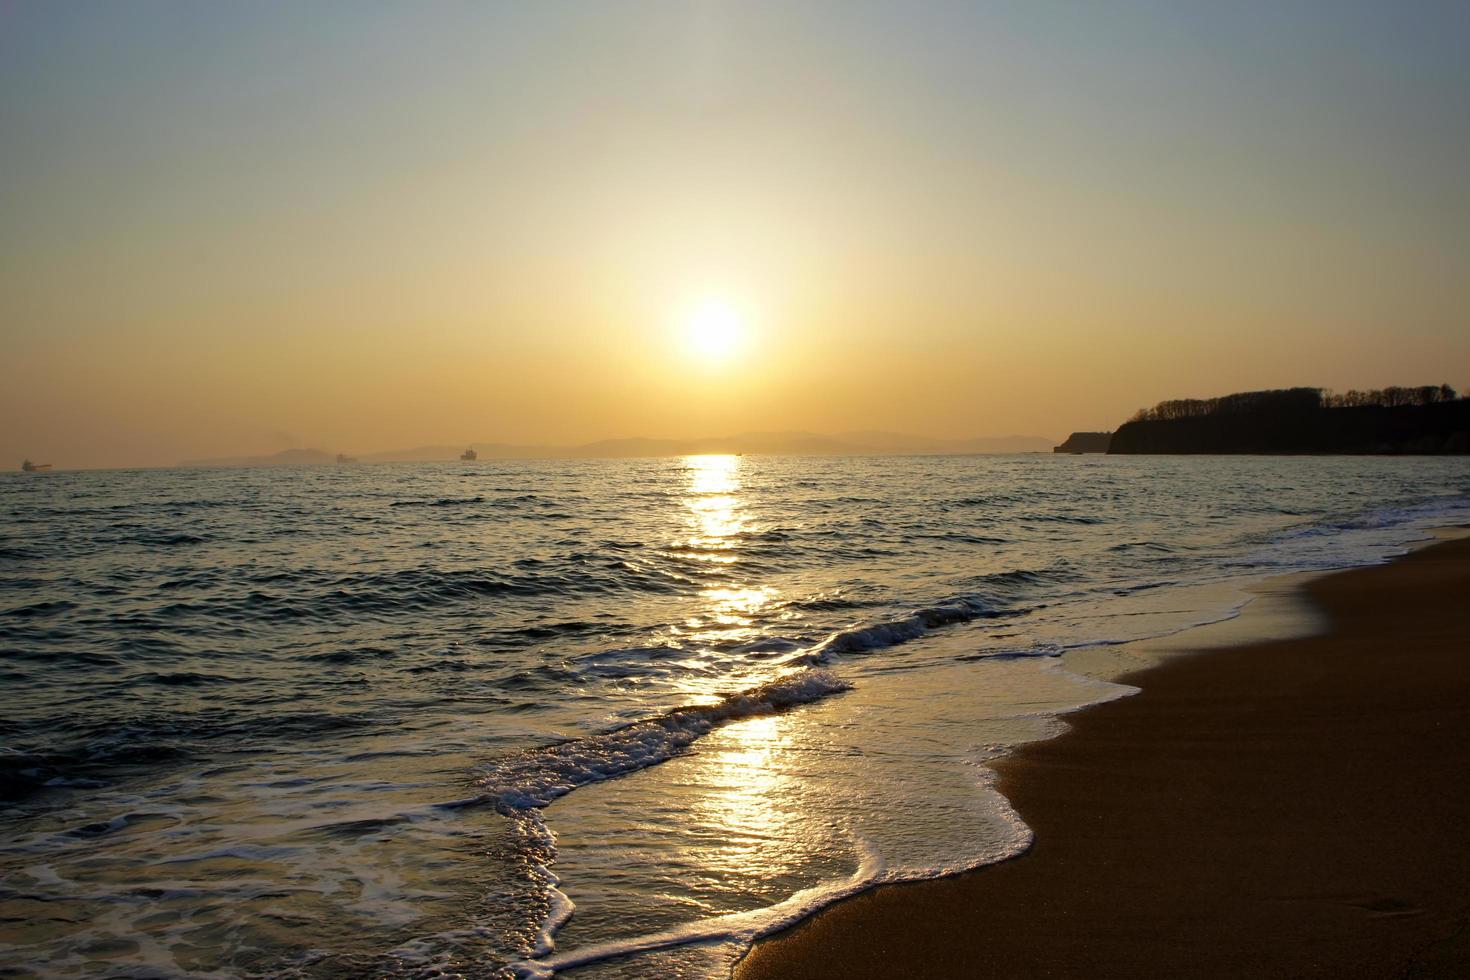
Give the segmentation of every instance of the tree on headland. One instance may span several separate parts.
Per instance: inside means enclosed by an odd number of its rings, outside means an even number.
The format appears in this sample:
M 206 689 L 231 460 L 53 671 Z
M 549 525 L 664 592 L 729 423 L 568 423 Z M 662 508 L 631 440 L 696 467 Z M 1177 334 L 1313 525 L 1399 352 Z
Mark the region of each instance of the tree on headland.
M 1352 390 L 1339 394 L 1324 392 L 1324 407 L 1340 408 L 1372 406 L 1383 407 L 1398 407 L 1408 405 L 1428 405 L 1455 401 L 1458 397 L 1456 390 L 1447 384 L 1409 388 L 1397 386 L 1365 391 Z
M 1164 401 L 1150 409 L 1140 409 L 1130 421 L 1163 421 L 1221 415 L 1237 415 L 1267 413 L 1278 414 L 1292 414 L 1319 409 L 1323 404 L 1323 389 L 1301 387 L 1237 393 L 1210 399 L 1185 399 Z
M 1470 399 L 1461 399 L 1453 387 L 1445 384 L 1410 387 L 1397 386 L 1335 393 L 1317 388 L 1292 388 L 1238 393 L 1209 399 L 1180 399 L 1161 402 L 1152 408 L 1142 409 L 1112 436 L 1108 448 L 1109 453 L 1286 453 L 1297 452 L 1360 453 L 1463 453 L 1470 450 Z
M 1129 421 L 1163 421 L 1223 415 L 1269 413 L 1279 415 L 1291 415 L 1323 409 L 1356 408 L 1373 406 L 1386 408 L 1431 405 L 1456 401 L 1459 396 L 1455 389 L 1447 384 L 1412 387 L 1391 386 L 1383 389 L 1357 390 L 1335 393 L 1325 389 L 1304 387 L 1243 392 L 1209 399 L 1180 399 L 1163 401 L 1151 408 L 1140 409 Z

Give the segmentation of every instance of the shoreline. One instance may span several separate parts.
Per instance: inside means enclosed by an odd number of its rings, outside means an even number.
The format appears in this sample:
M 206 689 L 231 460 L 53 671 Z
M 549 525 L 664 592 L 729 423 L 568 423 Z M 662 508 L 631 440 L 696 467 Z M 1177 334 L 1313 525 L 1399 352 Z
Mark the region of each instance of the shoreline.
M 735 971 L 739 980 L 785 977 L 946 976 L 1461 976 L 1470 964 L 1470 849 L 1463 845 L 1470 820 L 1470 636 L 1461 607 L 1470 590 L 1470 541 L 1448 528 L 1440 539 L 1388 563 L 1268 583 L 1240 617 L 1134 647 L 1122 655 L 1138 668 L 1118 677 L 1118 652 L 1082 653 L 1068 669 L 1139 686 L 1141 693 L 1068 716 L 1069 731 L 1056 739 L 1026 745 L 994 764 L 998 787 L 1037 835 L 1032 848 L 1015 859 L 941 879 L 884 886 L 849 898 L 757 943 Z

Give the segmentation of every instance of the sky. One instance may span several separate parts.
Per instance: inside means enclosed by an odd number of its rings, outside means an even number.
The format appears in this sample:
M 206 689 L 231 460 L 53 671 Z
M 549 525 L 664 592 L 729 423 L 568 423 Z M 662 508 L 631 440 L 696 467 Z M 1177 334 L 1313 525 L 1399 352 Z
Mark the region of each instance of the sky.
M 127 466 L 307 447 L 352 453 L 468 440 L 560 444 L 630 436 L 682 438 L 762 430 L 890 430 L 933 436 L 1048 435 L 1114 427 L 1146 403 L 1271 386 L 1470 385 L 1470 4 L 1458 2 L 957 3 L 779 2 L 290 3 L 0 2 L 0 464 Z

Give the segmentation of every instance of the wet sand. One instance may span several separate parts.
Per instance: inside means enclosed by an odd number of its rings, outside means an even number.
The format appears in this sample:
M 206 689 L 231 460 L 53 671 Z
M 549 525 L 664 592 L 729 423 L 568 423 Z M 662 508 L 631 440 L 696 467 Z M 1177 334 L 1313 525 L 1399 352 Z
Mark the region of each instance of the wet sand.
M 1470 977 L 1470 539 L 1437 543 L 1395 562 L 1321 577 L 1303 586 L 1326 628 L 1314 636 L 1236 646 L 1178 657 L 1123 679 L 1143 692 L 1069 717 L 1073 729 L 1058 739 L 1025 747 L 998 765 L 1001 789 L 1036 833 L 1032 850 L 1014 860 L 947 879 L 887 887 L 852 898 L 758 944 L 737 970 L 739 980 L 854 977 Z

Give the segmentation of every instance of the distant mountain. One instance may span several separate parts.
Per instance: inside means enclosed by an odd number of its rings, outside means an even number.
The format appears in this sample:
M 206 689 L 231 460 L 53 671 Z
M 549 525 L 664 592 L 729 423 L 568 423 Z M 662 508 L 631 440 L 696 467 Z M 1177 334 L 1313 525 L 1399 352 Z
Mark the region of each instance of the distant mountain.
M 1014 436 L 957 440 L 932 438 L 885 432 L 849 432 L 832 436 L 800 431 L 787 432 L 749 432 L 731 436 L 684 440 L 634 438 L 596 442 L 573 448 L 572 454 L 581 457 L 623 457 L 688 455 L 706 453 L 737 453 L 785 455 L 971 454 L 982 453 L 1045 452 L 1050 450 L 1053 441 L 1040 437 Z
M 627 438 L 597 441 L 574 446 L 530 446 L 481 442 L 431 445 L 355 455 L 360 463 L 457 461 L 466 447 L 474 449 L 480 460 L 524 458 L 630 458 L 729 453 L 748 454 L 839 456 L 844 455 L 1016 453 L 1049 451 L 1053 441 L 1042 437 L 1014 436 L 965 439 L 941 439 L 878 431 L 849 432 L 833 436 L 800 431 L 750 432 L 727 436 L 686 439 Z M 214 467 L 287 466 L 329 464 L 336 462 L 336 455 L 317 449 L 289 450 L 266 456 L 225 457 L 188 461 L 180 465 Z
M 985 437 L 956 441 L 952 449 L 946 448 L 944 452 L 987 454 L 1046 452 L 1054 440 L 1045 437 L 1012 435 L 1003 437 Z
M 480 459 L 505 458 L 547 458 L 567 455 L 569 450 L 542 446 L 521 446 L 503 443 L 474 442 L 451 445 L 434 445 L 381 452 L 360 454 L 359 459 L 364 462 L 416 462 L 458 460 L 466 447 L 474 449 Z
M 567 456 L 601 458 L 644 457 L 682 455 L 698 452 L 721 452 L 732 451 L 725 449 L 693 449 L 691 443 L 674 440 L 635 437 L 615 440 L 604 440 L 570 448 L 565 451 Z
M 835 438 L 866 453 L 921 454 L 954 454 L 1044 452 L 1051 448 L 1052 440 L 1041 437 L 1025 436 L 985 437 L 965 439 L 942 439 L 882 431 L 861 431 L 838 434 Z
M 753 432 L 730 436 L 689 439 L 665 439 L 631 438 L 593 442 L 573 448 L 571 454 L 578 457 L 647 457 L 731 453 L 751 453 L 793 455 L 838 455 L 858 452 L 856 448 L 833 438 L 804 432 Z
M 258 467 L 315 465 L 335 463 L 335 455 L 316 449 L 289 449 L 271 455 L 224 457 L 184 461 L 180 466 L 191 467 Z

